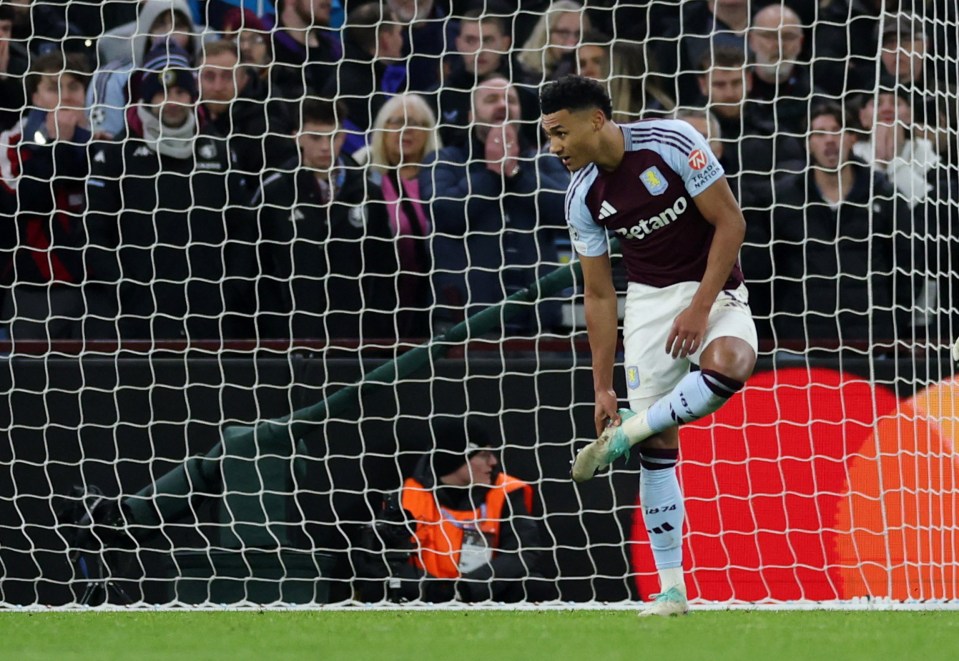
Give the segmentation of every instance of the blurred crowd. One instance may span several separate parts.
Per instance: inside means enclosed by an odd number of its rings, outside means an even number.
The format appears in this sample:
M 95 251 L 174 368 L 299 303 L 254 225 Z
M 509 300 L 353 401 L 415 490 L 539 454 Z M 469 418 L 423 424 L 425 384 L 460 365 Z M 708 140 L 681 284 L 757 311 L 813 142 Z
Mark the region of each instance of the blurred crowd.
M 762 337 L 785 346 L 873 346 L 953 335 L 956 222 L 959 9 L 949 0 L 642 0 L 619 2 L 472 0 L 4 0 L 0 5 L 0 322 L 13 339 L 285 339 L 384 341 L 427 337 L 529 285 L 569 257 L 563 201 L 570 174 L 545 150 L 536 96 L 541 83 L 575 72 L 608 83 L 617 122 L 670 116 L 693 124 L 710 142 L 743 206 L 748 230 L 741 257 Z M 572 323 L 558 298 L 531 305 L 503 323 L 508 334 L 526 336 L 559 331 Z

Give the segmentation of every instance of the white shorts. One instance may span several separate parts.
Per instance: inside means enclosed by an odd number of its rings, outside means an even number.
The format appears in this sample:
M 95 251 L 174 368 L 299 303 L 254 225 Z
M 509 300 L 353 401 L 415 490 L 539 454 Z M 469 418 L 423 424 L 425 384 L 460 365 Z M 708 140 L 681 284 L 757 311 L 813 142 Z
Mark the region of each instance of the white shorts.
M 627 384 L 627 395 L 631 408 L 636 411 L 644 410 L 662 395 L 672 390 L 690 370 L 690 363 L 698 364 L 703 350 L 712 341 L 721 337 L 735 337 L 743 340 L 758 352 L 757 332 L 748 304 L 748 292 L 744 284 L 735 290 L 725 290 L 720 293 L 709 315 L 705 338 L 696 352 L 685 358 L 674 358 L 664 350 L 674 320 L 691 302 L 699 286 L 698 282 L 685 282 L 663 288 L 658 288 L 636 283 L 628 283 L 624 322 L 625 369 Z

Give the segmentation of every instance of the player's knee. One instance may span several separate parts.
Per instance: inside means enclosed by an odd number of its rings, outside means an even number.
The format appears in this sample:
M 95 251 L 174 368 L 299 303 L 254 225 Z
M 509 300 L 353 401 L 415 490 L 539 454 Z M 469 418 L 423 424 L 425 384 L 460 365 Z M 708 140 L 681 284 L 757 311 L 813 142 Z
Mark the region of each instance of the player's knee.
M 716 339 L 704 350 L 701 362 L 701 368 L 711 370 L 722 375 L 735 382 L 744 383 L 751 376 L 756 364 L 756 353 L 748 343 L 738 338 L 729 337 Z

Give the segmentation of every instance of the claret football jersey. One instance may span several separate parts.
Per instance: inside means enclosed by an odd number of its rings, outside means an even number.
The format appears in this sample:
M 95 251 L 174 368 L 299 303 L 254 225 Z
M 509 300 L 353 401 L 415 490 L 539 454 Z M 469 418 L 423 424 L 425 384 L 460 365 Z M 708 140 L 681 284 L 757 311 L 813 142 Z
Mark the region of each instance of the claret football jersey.
M 566 195 L 566 214 L 574 250 L 583 256 L 599 256 L 608 252 L 608 233 L 619 237 L 628 280 L 656 287 L 663 287 L 682 282 L 701 281 L 705 271 L 714 229 L 695 205 L 694 198 L 723 177 L 724 171 L 702 136 L 685 121 L 654 119 L 620 126 L 624 134 L 626 152 L 620 165 L 613 172 L 606 172 L 591 164 L 574 173 Z M 724 288 L 732 289 L 743 282 L 738 261 Z

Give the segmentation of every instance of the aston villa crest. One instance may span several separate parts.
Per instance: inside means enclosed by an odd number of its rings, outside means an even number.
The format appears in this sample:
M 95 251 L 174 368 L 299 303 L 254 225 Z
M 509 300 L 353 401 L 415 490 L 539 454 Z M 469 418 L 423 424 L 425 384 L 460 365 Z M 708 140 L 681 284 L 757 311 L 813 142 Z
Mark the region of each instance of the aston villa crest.
M 658 167 L 654 166 L 645 170 L 640 176 L 642 182 L 649 192 L 653 195 L 660 195 L 668 189 L 668 183 Z

